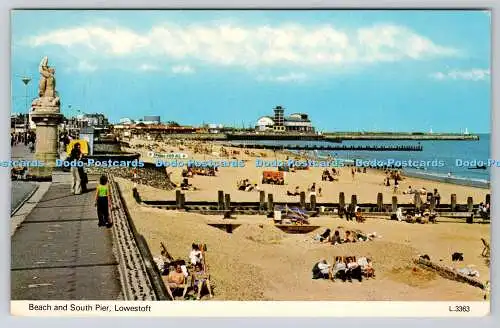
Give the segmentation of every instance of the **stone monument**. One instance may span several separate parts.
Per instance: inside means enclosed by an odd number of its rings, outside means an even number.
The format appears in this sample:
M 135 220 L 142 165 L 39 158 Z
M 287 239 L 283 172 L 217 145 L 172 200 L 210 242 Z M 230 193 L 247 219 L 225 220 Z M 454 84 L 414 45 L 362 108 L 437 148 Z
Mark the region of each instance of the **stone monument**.
M 44 163 L 45 167 L 34 167 L 30 169 L 30 174 L 38 179 L 50 179 L 52 176 L 52 171 L 55 166 L 55 162 L 58 157 L 58 126 L 62 121 L 63 116 L 60 112 L 60 100 L 56 88 L 55 69 L 48 64 L 48 57 L 45 57 L 41 60 L 39 68 L 40 75 L 38 98 L 33 101 L 31 113 L 32 120 L 36 125 L 35 159 Z

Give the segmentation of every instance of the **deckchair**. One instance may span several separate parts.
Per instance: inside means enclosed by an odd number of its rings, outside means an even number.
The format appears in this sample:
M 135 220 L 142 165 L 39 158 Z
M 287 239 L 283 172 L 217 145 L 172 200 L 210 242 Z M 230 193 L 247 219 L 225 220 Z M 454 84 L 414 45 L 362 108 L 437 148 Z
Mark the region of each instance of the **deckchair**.
M 484 257 L 490 257 L 490 246 L 488 242 L 483 238 L 481 238 L 481 240 L 484 246 L 483 250 L 481 255 Z

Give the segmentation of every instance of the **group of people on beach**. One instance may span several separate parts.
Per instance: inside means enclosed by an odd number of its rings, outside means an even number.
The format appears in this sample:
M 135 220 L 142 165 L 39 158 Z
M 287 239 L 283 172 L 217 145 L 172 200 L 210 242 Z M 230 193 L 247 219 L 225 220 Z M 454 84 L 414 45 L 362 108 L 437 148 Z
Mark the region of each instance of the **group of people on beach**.
M 478 207 L 477 213 L 481 218 L 485 219 L 489 219 L 490 215 L 490 204 L 488 201 L 485 205 L 485 203 L 481 202 Z
M 244 179 L 242 180 L 237 182 L 237 186 L 238 190 L 243 191 L 249 192 L 252 191 L 261 191 L 262 189 L 255 183 L 252 184 L 249 179 Z
M 182 177 L 189 178 L 190 178 L 196 175 L 207 176 L 216 176 L 216 172 L 219 171 L 217 167 L 206 167 L 199 168 L 191 166 L 186 169 L 183 169 L 181 173 Z
M 426 207 L 430 206 L 431 201 L 433 198 L 435 202 L 435 206 L 439 206 L 441 203 L 441 196 L 437 188 L 434 189 L 433 192 L 428 191 L 425 187 L 423 187 L 419 190 L 415 189 L 413 189 L 410 185 L 407 190 L 403 192 L 403 194 L 408 195 L 417 195 L 420 199 L 419 203 L 424 205 L 424 207 Z M 425 196 L 425 202 L 423 202 L 421 196 Z M 415 196 L 410 200 L 415 203 Z
M 197 188 L 190 183 L 189 182 L 189 178 L 193 178 L 195 175 L 210 176 L 215 176 L 219 169 L 211 167 L 204 168 L 188 167 L 187 169 L 183 169 L 181 173 L 182 179 L 183 177 L 182 181 L 178 186 L 182 190 L 197 190 Z M 167 175 L 169 175 L 168 172 Z
M 343 218 L 345 214 L 347 222 L 348 221 L 352 221 L 356 218 L 356 222 L 361 223 L 365 222 L 366 219 L 364 218 L 360 207 L 351 203 L 352 204 L 348 204 L 343 207 L 339 207 L 338 212 L 339 210 L 339 218 Z
M 333 245 L 343 244 L 344 243 L 348 243 L 361 242 L 371 240 L 370 236 L 366 235 L 359 231 L 350 230 L 346 230 L 343 237 L 341 236 L 340 227 L 332 235 L 331 229 L 327 228 L 323 233 L 315 236 L 314 239 L 322 243 L 329 243 Z
M 367 169 L 366 167 L 360 168 L 362 167 L 352 167 L 351 170 L 351 174 L 352 180 L 354 180 L 356 175 L 356 173 L 367 173 Z
M 208 272 L 208 268 L 204 256 L 204 251 L 206 250 L 206 246 L 193 243 L 189 256 L 189 261 L 181 260 L 174 260 L 164 248 L 162 251 L 162 259 L 161 263 L 157 263 L 162 275 L 166 275 L 166 288 L 168 293 L 172 300 L 175 300 L 175 294 L 178 290 L 182 291 L 182 297 L 185 298 L 189 289 L 192 289 L 196 294 L 196 299 L 200 300 L 203 289 L 207 288 L 210 298 L 213 298 L 212 289 Z
M 406 210 L 405 212 L 402 208 L 398 208 L 395 215 L 394 213 L 391 217 L 392 219 L 396 219 L 401 222 L 403 221 L 409 223 L 419 223 L 423 224 L 430 223 L 437 223 L 437 214 L 435 211 L 431 211 L 429 208 Z
M 329 263 L 324 259 L 315 264 L 312 270 L 312 279 L 328 279 L 334 281 L 339 280 L 352 282 L 353 278 L 361 282 L 364 278 L 375 278 L 375 271 L 373 267 L 371 259 L 365 257 L 361 257 L 357 260 L 355 256 L 336 256 L 333 261 L 333 265 Z
M 308 194 L 309 197 L 314 195 L 314 196 L 318 197 L 322 197 L 323 196 L 321 187 L 317 188 L 316 185 L 315 181 L 311 186 L 307 188 Z M 296 186 L 294 190 L 295 191 L 291 191 L 287 190 L 287 196 L 300 196 L 301 192 L 302 192 L 299 186 Z
M 336 176 L 340 175 L 340 170 L 337 170 L 334 168 L 331 169 L 331 174 L 329 170 L 325 168 L 322 173 L 321 180 L 324 181 L 328 181 L 332 182 L 334 181 L 338 181 L 338 179 Z
M 398 195 L 399 191 L 399 184 L 402 179 L 403 179 L 400 172 L 396 170 L 386 170 L 385 172 L 385 176 L 383 184 L 384 186 L 389 187 L 391 186 L 391 180 L 393 180 L 393 193 Z

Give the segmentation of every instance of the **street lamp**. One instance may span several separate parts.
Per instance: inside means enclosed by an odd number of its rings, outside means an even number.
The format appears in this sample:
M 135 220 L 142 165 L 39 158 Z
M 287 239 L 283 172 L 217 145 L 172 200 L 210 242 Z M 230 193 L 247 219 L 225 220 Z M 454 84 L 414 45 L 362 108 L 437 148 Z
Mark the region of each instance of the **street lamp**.
M 86 114 L 80 110 L 78 106 L 72 106 L 70 103 L 68 106 L 68 110 L 71 112 L 68 114 L 72 115 L 76 115 L 73 118 L 76 124 L 77 128 L 81 128 L 82 127 L 79 121 L 78 116 L 80 114 Z
M 27 113 L 24 120 L 24 124 L 25 132 L 27 132 L 28 127 L 28 123 L 29 111 L 30 113 L 28 106 L 28 86 L 32 78 L 25 76 L 21 79 L 25 86 L 25 107 L 27 111 Z

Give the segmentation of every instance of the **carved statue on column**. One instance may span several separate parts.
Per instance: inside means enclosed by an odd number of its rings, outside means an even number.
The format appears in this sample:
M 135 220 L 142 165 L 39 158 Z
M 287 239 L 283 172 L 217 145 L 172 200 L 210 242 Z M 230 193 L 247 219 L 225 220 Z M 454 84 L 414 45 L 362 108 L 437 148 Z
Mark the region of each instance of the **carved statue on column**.
M 39 67 L 40 76 L 38 98 L 33 101 L 32 106 L 34 111 L 42 107 L 46 110 L 52 107 L 54 111 L 59 111 L 60 101 L 56 89 L 55 68 L 48 66 L 48 58 L 46 55 L 41 61 Z

